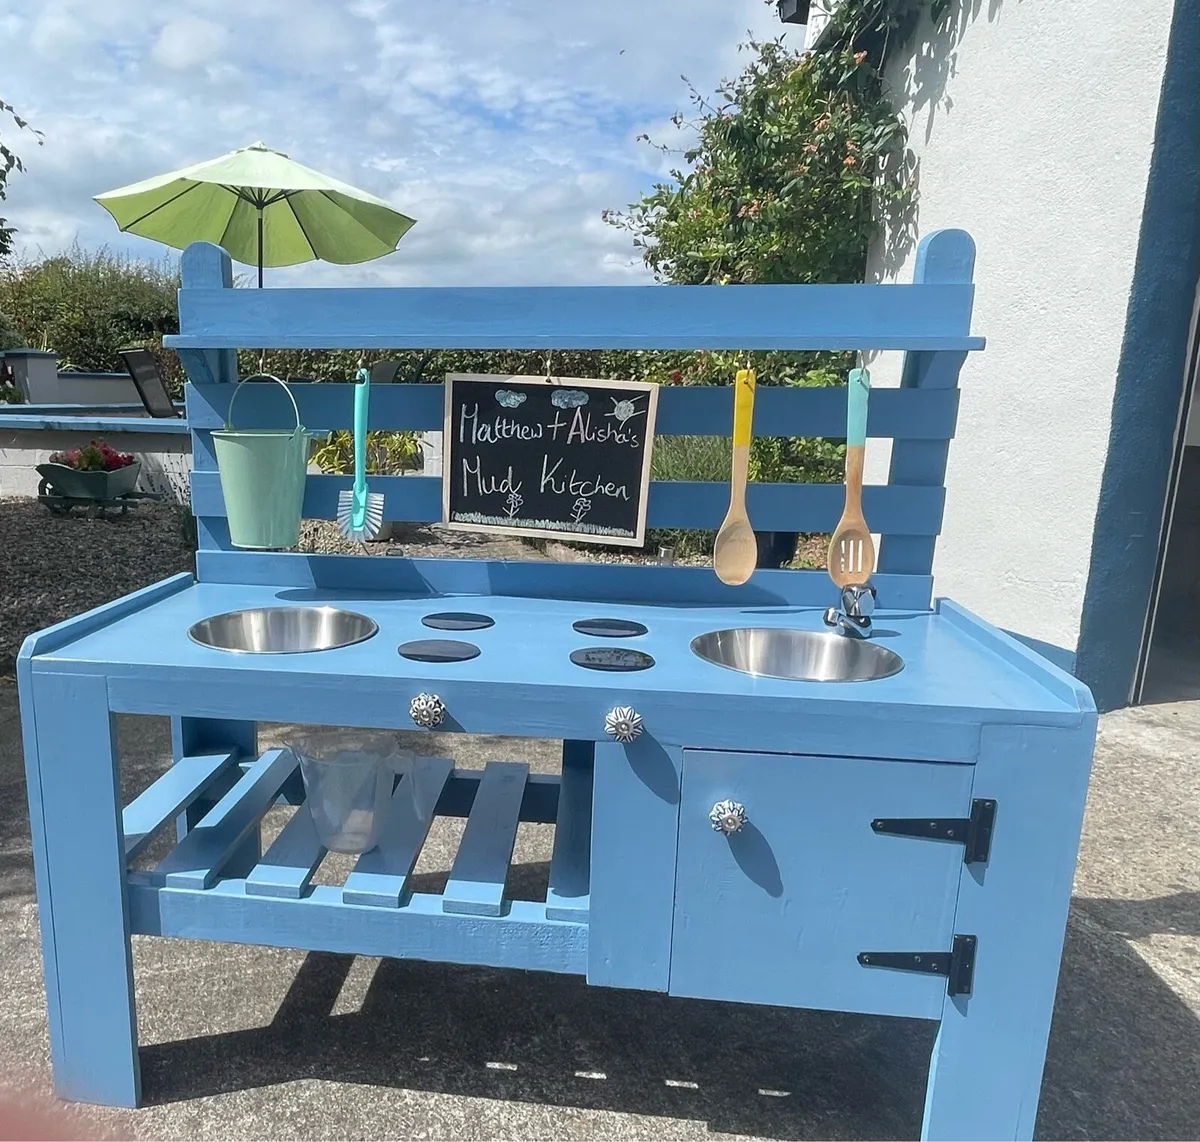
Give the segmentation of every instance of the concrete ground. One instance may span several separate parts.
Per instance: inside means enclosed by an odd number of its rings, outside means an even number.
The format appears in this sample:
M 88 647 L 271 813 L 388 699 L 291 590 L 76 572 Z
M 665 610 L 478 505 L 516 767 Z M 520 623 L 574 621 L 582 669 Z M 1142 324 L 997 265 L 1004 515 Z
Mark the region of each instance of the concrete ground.
M 130 1138 L 688 1138 L 719 1134 L 779 1138 L 904 1138 L 918 1133 L 932 1026 L 924 1023 L 716 1004 L 597 989 L 571 978 L 134 937 L 145 1110 L 82 1110 L 82 1129 Z M 1200 1138 L 1200 702 L 1119 711 L 1103 719 L 1038 1123 L 1040 1138 Z M 0 680 L 0 1071 L 8 1085 L 42 1093 L 50 1089 L 46 1031 L 15 688 Z M 170 747 L 165 720 L 124 718 L 120 726 L 125 792 L 134 794 L 166 766 Z M 555 765 L 546 743 L 499 742 L 413 738 L 476 766 L 489 757 L 527 758 L 543 771 Z M 520 895 L 544 890 L 550 826 L 524 826 L 514 883 Z M 454 852 L 455 824 L 442 823 L 419 868 L 427 887 L 443 882 Z M 327 860 L 318 878 L 334 879 L 344 870 Z

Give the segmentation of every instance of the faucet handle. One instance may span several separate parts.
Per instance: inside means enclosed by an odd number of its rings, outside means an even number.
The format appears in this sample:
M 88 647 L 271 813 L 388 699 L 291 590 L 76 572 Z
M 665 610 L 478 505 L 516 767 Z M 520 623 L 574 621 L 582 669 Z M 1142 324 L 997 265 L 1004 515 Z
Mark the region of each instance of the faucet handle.
M 841 593 L 841 602 L 843 613 L 852 618 L 868 618 L 873 614 L 877 597 L 876 588 L 869 584 L 854 584 L 843 587 Z

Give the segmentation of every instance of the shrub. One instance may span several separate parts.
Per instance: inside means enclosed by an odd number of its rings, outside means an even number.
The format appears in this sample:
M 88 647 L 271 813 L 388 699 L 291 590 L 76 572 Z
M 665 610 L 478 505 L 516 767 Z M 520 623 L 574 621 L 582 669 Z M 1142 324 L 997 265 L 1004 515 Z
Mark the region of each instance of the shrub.
M 161 336 L 178 331 L 176 291 L 179 285 L 178 265 L 170 257 L 157 264 L 113 252 L 105 247 L 89 253 L 76 245 L 61 255 L 13 261 L 0 265 L 0 309 L 9 314 L 26 345 L 57 351 L 62 362 L 89 371 L 125 371 L 117 351 L 134 343 L 154 350 L 169 386 L 179 395 L 182 373 L 175 354 L 161 352 Z
M 415 466 L 418 447 L 415 434 L 410 432 L 371 431 L 367 433 L 366 448 L 367 472 L 371 474 L 398 474 Z M 311 458 L 326 474 L 351 474 L 353 470 L 353 436 L 349 431 L 340 430 L 330 433 L 315 449 Z
M 15 323 L 4 312 L 0 311 L 0 354 L 5 350 L 25 347 L 25 340 Z

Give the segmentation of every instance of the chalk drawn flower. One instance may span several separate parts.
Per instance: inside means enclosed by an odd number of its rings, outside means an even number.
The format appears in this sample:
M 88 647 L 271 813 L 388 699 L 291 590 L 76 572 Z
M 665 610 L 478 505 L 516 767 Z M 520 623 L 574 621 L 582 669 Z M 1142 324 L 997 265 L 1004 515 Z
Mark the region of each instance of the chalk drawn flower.
M 579 408 L 588 403 L 589 397 L 588 393 L 578 390 L 558 389 L 551 395 L 551 401 L 554 407 L 561 409 Z
M 614 406 L 613 410 L 605 415 L 616 418 L 622 426 L 629 420 L 643 411 L 636 408 L 634 403 L 637 398 L 630 400 L 619 400 L 615 398 L 610 398 Z
M 582 496 L 580 496 L 575 502 L 572 509 L 571 516 L 572 521 L 577 524 L 581 522 L 586 515 L 590 510 L 592 504 L 590 499 Z
M 514 409 L 520 406 L 528 398 L 526 393 L 500 389 L 496 393 L 496 400 L 504 408 Z
M 506 515 L 511 519 L 515 517 L 523 503 L 523 498 L 518 492 L 510 492 L 505 500 L 506 510 Z

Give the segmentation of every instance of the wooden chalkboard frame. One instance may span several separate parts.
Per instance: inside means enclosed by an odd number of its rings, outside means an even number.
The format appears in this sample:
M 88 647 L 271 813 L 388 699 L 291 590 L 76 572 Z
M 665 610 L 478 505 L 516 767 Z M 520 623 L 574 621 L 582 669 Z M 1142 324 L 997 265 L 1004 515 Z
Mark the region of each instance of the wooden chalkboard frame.
M 543 538 L 611 546 L 643 547 L 645 542 L 647 502 L 651 473 L 659 388 L 655 383 L 595 378 L 524 375 L 446 373 L 444 388 L 442 482 L 442 525 L 451 530 Z M 486 382 L 527 386 L 541 384 L 595 390 L 615 389 L 644 391 L 648 398 L 644 424 L 646 437 L 639 480 L 635 535 L 625 536 L 572 531 L 566 528 L 554 529 L 459 522 L 450 520 L 451 479 L 454 468 L 452 420 L 455 381 Z

